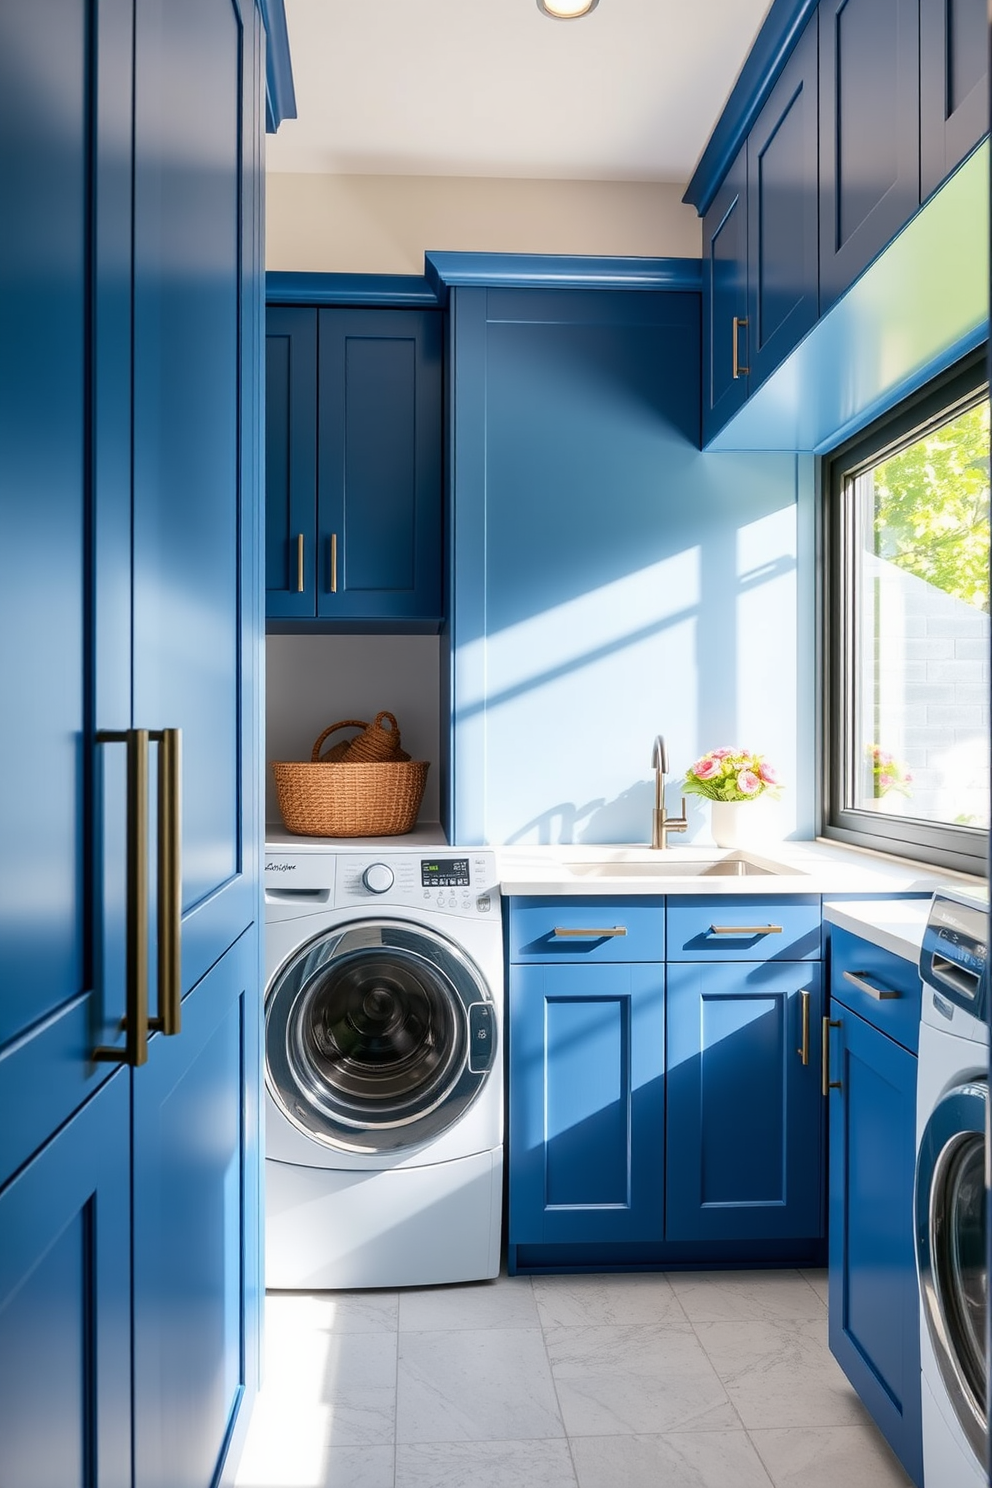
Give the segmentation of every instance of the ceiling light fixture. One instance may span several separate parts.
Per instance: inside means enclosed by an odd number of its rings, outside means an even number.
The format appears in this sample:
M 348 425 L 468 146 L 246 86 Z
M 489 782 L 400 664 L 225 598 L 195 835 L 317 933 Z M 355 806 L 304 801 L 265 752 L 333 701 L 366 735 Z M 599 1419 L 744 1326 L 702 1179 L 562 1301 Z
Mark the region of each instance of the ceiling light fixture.
M 568 20 L 580 18 L 592 12 L 598 4 L 598 0 L 537 0 L 538 9 L 545 15 L 555 20 Z

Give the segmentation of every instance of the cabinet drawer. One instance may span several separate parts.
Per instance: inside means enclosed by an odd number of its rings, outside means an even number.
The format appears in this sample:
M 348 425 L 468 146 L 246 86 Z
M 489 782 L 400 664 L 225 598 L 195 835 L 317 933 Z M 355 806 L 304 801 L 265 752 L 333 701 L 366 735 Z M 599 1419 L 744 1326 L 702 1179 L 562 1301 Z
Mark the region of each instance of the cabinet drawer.
M 829 936 L 831 996 L 913 1053 L 918 1051 L 921 1004 L 921 983 L 916 965 L 843 929 L 831 927 Z
M 665 951 L 664 900 L 639 896 L 634 898 L 586 896 L 571 898 L 522 898 L 509 901 L 509 961 L 514 962 L 548 961 L 557 963 L 663 961 Z
M 668 899 L 666 932 L 668 949 L 668 961 L 720 960 L 799 960 L 820 958 L 820 896 L 672 896 Z

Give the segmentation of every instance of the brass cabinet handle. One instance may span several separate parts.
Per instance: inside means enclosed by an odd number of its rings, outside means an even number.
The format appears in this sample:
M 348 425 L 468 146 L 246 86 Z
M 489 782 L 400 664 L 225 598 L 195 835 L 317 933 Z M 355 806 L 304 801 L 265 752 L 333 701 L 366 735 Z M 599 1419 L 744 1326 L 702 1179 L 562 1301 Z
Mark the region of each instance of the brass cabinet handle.
M 181 1030 L 181 925 L 182 903 L 181 867 L 181 729 L 171 728 L 150 734 L 160 747 L 158 779 L 158 1016 L 150 1020 L 150 1027 L 161 1030 L 165 1036 L 176 1036 Z
M 877 984 L 868 979 L 870 973 L 862 972 L 853 972 L 845 970 L 842 978 L 847 981 L 876 1000 L 893 1000 L 901 998 L 901 993 L 897 990 L 888 988 Z
M 97 743 L 125 743 L 127 753 L 127 816 L 126 839 L 127 885 L 126 925 L 127 966 L 126 979 L 126 1012 L 122 1024 L 126 1035 L 124 1047 L 97 1046 L 92 1053 L 96 1062 L 117 1062 L 139 1067 L 148 1060 L 148 906 L 149 898 L 147 829 L 149 782 L 149 730 L 130 729 L 126 731 L 99 731 L 96 736 Z
M 330 535 L 330 593 L 337 593 L 338 542 L 336 532 Z
M 831 1020 L 828 1015 L 822 1018 L 822 1093 L 824 1097 L 828 1097 L 830 1089 L 842 1089 L 842 1081 L 830 1081 L 829 1029 L 842 1027 L 842 1020 Z
M 749 375 L 750 371 L 749 366 L 741 364 L 739 360 L 739 332 L 741 327 L 747 328 L 749 323 L 747 317 L 733 316 L 732 364 L 732 377 L 735 381 L 742 376 Z
M 711 924 L 709 928 L 710 933 L 716 935 L 752 936 L 779 933 L 783 933 L 783 926 L 772 924 L 745 926 L 724 926 Z
M 553 927 L 552 935 L 557 938 L 607 938 L 624 937 L 628 934 L 626 927 L 620 926 L 600 928 Z
M 811 995 L 809 991 L 804 989 L 800 991 L 801 1007 L 801 1027 L 802 1031 L 801 1044 L 797 1052 L 804 1067 L 808 1066 L 809 1060 L 810 1012 Z
M 297 537 L 297 583 L 296 587 L 298 593 L 303 593 L 305 589 L 304 552 L 304 534 L 300 533 Z

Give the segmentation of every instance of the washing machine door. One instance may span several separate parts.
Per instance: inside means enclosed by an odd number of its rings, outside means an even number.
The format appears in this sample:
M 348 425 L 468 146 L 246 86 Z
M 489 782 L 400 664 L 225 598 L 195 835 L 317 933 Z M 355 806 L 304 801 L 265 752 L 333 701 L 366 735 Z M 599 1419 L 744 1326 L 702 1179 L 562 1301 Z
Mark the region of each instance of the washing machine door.
M 988 1276 L 986 1243 L 985 1120 L 989 1086 L 982 1080 L 951 1088 L 935 1107 L 922 1136 L 917 1162 L 916 1187 L 916 1243 L 922 1308 L 941 1377 L 953 1410 L 979 1462 L 985 1462 L 987 1423 L 985 1400 L 986 1382 L 986 1320 L 988 1301 Z
M 381 918 L 340 926 L 300 948 L 275 976 L 266 998 L 266 1077 L 270 1093 L 290 1121 L 311 1138 L 339 1151 L 366 1154 L 413 1148 L 441 1134 L 460 1118 L 484 1085 L 495 1058 L 496 1020 L 490 991 L 469 957 L 445 937 L 427 928 Z

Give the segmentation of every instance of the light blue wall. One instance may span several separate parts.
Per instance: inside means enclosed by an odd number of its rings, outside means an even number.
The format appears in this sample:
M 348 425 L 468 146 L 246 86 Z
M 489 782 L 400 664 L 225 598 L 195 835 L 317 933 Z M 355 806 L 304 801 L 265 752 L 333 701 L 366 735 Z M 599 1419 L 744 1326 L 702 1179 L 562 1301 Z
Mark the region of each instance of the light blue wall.
M 557 292 L 460 289 L 452 293 L 453 500 L 451 516 L 452 840 L 467 843 L 643 842 L 649 839 L 653 796 L 651 745 L 656 732 L 667 735 L 672 772 L 668 809 L 678 810 L 678 778 L 699 752 L 728 743 L 765 752 L 788 785 L 780 812 L 783 832 L 811 836 L 813 824 L 813 462 L 795 455 L 699 452 L 699 296 L 687 293 Z M 688 841 L 709 841 L 709 805 L 690 797 Z

